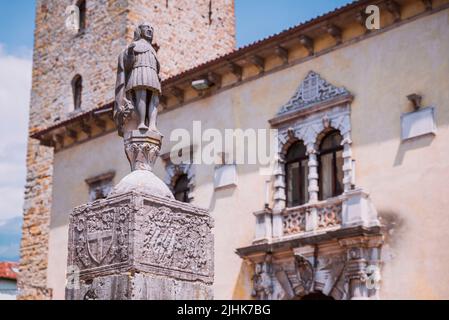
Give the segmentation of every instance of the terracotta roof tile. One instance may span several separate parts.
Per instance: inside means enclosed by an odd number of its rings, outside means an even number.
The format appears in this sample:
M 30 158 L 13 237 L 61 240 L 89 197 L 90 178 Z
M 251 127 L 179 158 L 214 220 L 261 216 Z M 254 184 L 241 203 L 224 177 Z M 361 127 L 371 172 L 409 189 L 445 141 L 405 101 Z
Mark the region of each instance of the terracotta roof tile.
M 17 275 L 18 263 L 12 262 L 0 262 L 0 279 L 8 279 L 15 280 L 17 279 Z

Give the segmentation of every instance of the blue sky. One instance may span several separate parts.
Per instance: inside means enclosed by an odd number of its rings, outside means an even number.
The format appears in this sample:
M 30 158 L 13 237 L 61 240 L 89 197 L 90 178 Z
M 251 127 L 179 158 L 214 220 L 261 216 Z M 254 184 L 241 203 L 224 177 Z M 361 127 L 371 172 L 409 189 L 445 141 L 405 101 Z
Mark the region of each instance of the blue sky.
M 350 2 L 349 0 L 236 0 L 235 5 L 236 13 L 237 35 L 237 39 L 238 47 L 260 39 L 302 22 Z M 14 1 L 4 0 L 0 0 L 0 42 L 4 44 L 8 53 L 14 53 L 21 52 L 32 49 L 33 39 L 35 0 L 20 0 Z
M 35 0 L 0 0 L 0 106 L 2 113 L 0 120 L 0 188 L 0 260 L 18 260 L 19 254 L 20 229 L 23 200 L 23 191 L 26 176 L 25 161 L 29 99 L 31 83 L 31 57 L 33 42 Z M 235 0 L 237 35 L 237 43 L 239 47 L 263 38 L 310 19 L 341 6 L 352 1 L 346 0 Z

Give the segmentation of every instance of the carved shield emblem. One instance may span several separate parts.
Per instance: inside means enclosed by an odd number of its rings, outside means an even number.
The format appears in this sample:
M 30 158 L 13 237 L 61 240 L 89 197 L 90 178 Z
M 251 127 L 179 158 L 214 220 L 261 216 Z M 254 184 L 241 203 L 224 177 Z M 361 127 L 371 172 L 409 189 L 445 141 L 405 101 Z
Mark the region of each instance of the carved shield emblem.
M 114 223 L 114 215 L 113 211 L 108 211 L 104 212 L 100 212 L 88 217 L 87 222 L 86 239 L 88 252 L 90 257 L 96 264 L 100 265 L 105 259 L 111 251 L 115 236 L 113 227 Z
M 91 234 L 88 234 L 88 238 L 87 242 L 88 250 L 90 256 L 97 264 L 101 264 L 105 258 L 108 254 L 112 246 L 113 240 L 113 235 L 112 231 L 107 231 L 103 232 L 99 232 Z

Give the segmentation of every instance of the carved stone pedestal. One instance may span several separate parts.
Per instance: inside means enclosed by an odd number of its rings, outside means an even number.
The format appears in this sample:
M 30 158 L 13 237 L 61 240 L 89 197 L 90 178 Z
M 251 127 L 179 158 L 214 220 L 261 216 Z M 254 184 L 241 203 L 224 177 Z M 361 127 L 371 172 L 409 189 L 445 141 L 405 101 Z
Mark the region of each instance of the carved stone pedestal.
M 69 237 L 68 280 L 66 299 L 72 300 L 93 299 L 107 300 L 112 299 L 134 300 L 143 299 L 212 299 L 213 267 L 213 238 L 211 231 L 213 222 L 207 211 L 172 199 L 132 191 L 124 194 L 118 194 L 75 208 L 70 217 Z
M 138 130 L 131 130 L 133 131 L 126 132 L 124 136 L 125 153 L 130 163 L 132 171 L 139 170 L 146 170 L 151 171 L 159 154 L 162 140 L 162 135 L 156 132 L 149 130 L 142 132 Z

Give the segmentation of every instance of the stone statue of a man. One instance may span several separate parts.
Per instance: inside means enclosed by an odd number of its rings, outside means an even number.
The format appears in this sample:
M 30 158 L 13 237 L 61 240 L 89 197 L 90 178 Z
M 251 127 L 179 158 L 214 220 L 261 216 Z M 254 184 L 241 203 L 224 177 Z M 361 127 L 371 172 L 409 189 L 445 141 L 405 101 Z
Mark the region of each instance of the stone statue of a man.
M 134 33 L 134 41 L 119 55 L 116 88 L 115 92 L 116 96 L 114 111 L 114 117 L 119 128 L 119 134 L 123 135 L 124 126 L 127 121 L 134 116 L 133 114 L 136 110 L 137 122 L 137 128 L 129 128 L 143 131 L 150 130 L 156 132 L 157 109 L 161 92 L 161 87 L 159 74 L 160 66 L 154 49 L 152 45 L 153 35 L 154 29 L 147 23 L 142 23 L 136 29 Z

